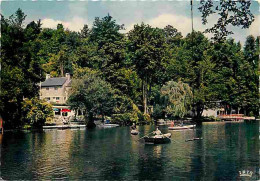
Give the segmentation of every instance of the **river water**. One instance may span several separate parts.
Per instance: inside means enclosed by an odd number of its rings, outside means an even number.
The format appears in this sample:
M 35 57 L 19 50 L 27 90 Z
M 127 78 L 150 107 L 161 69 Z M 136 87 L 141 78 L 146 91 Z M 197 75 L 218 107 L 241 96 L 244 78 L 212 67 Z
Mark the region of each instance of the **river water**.
M 141 134 L 136 136 L 130 135 L 130 127 L 124 127 L 101 129 L 87 130 L 83 129 L 67 130 L 48 130 L 40 132 L 6 132 L 1 137 L 1 177 L 5 180 L 15 180 L 19 179 L 28 180 L 44 179 L 87 180 L 165 180 L 242 180 L 246 177 L 239 177 L 239 171 L 252 171 L 253 175 L 249 180 L 259 180 L 259 122 L 247 122 L 243 123 L 204 123 L 198 126 L 196 130 L 176 131 L 168 131 L 166 127 L 161 127 L 162 132 L 172 132 L 172 143 L 160 145 L 145 145 L 143 140 L 137 141 L 140 137 L 154 130 L 154 126 L 143 126 L 137 127 Z M 194 138 L 202 136 L 203 140 L 185 142 L 186 139 Z

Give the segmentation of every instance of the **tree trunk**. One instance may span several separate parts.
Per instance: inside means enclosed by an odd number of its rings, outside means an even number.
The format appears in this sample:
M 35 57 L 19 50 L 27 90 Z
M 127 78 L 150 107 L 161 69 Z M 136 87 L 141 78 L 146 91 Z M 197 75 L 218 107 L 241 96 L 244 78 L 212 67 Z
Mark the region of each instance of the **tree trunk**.
M 63 77 L 64 76 L 63 65 L 61 62 L 60 67 L 61 77 Z
M 197 102 L 195 105 L 194 112 L 195 110 L 195 115 L 196 119 L 197 119 L 201 118 L 204 108 L 204 104 L 200 103 L 201 102 Z
M 104 122 L 104 114 L 102 112 L 102 122 Z
M 88 117 L 87 128 L 95 128 L 96 126 L 94 122 L 93 115 L 93 113 L 91 112 L 89 112 Z
M 148 112 L 147 110 L 148 114 L 151 114 L 151 110 L 149 108 L 148 110 L 148 105 L 151 105 L 151 98 L 150 100 L 151 96 L 151 88 L 152 86 L 150 82 L 149 85 L 149 90 L 147 100 L 147 106 Z
M 147 114 L 147 80 L 146 77 L 144 81 L 142 81 L 143 85 L 143 102 L 144 114 Z

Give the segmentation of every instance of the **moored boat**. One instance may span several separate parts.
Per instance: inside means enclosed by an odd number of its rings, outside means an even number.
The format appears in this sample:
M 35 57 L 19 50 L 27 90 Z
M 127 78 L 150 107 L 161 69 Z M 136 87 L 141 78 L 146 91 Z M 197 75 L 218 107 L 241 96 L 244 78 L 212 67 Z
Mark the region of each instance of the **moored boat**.
M 188 125 L 184 126 L 178 126 L 168 127 L 169 130 L 179 130 L 192 129 L 196 127 L 196 125 Z
M 110 128 L 119 127 L 119 124 L 101 124 L 99 125 L 98 126 L 98 127 L 105 128 Z

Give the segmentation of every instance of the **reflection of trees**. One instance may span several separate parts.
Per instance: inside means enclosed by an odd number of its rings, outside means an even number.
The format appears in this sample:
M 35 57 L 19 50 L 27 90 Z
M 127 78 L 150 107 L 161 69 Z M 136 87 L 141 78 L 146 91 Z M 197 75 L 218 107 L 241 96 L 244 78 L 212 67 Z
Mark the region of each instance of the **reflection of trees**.
M 70 150 L 70 146 L 72 143 L 72 139 L 73 139 L 71 130 L 54 130 L 41 133 L 37 133 L 32 135 L 32 148 L 34 151 L 34 161 L 32 166 L 36 178 L 50 179 L 53 178 L 66 178 L 69 174 L 69 164 L 70 156 L 69 154 Z
M 231 180 L 238 175 L 238 171 L 247 169 L 254 172 L 259 163 L 258 151 L 259 147 L 258 136 L 258 130 L 259 123 L 217 123 L 203 124 L 202 127 L 195 130 L 183 131 L 172 131 L 172 141 L 170 144 L 158 145 L 145 145 L 143 141 L 138 142 L 133 141 L 154 130 L 154 126 L 137 127 L 141 135 L 135 137 L 130 135 L 130 129 L 126 127 L 108 129 L 84 130 L 53 130 L 40 133 L 22 133 L 16 134 L 4 133 L 2 142 L 1 159 L 2 166 L 1 170 L 2 178 L 10 180 L 19 179 L 51 179 L 56 178 L 100 180 L 106 179 L 111 180 L 123 180 L 127 179 L 136 180 L 173 180 L 189 177 L 190 180 Z M 203 137 L 203 140 L 188 142 L 184 140 L 193 137 Z M 162 128 L 162 132 L 166 132 L 166 129 Z
M 143 147 L 139 147 L 139 157 L 137 166 L 138 168 L 138 174 L 135 175 L 134 179 L 141 180 L 171 180 L 182 179 L 186 177 L 190 170 L 191 162 L 192 144 L 186 143 L 183 141 L 188 138 L 193 137 L 193 131 L 171 131 L 172 135 L 172 142 L 168 144 L 154 145 L 143 145 Z M 142 131 L 139 130 L 142 135 L 140 133 L 140 137 L 154 130 L 154 127 L 146 126 Z M 167 127 L 160 127 L 160 128 L 164 134 L 168 131 Z
M 238 171 L 248 169 L 254 171 L 254 169 L 258 167 L 259 161 L 258 150 L 259 146 L 258 139 L 254 139 L 258 136 L 258 127 L 252 124 L 242 123 L 205 123 L 202 127 L 203 136 L 204 140 L 200 142 L 197 142 L 196 147 L 193 148 L 195 156 L 193 156 L 192 160 L 192 164 L 193 164 L 191 173 L 190 178 L 197 180 L 205 179 L 216 180 L 232 180 L 238 176 Z

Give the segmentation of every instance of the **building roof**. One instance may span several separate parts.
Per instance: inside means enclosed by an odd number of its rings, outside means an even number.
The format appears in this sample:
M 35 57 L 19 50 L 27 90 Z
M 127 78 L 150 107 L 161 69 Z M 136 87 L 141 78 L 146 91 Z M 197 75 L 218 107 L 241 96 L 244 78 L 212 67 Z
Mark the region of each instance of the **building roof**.
M 57 78 L 50 78 L 41 83 L 41 87 L 50 87 L 57 86 L 61 86 L 66 82 L 67 78 L 65 77 L 61 77 Z

